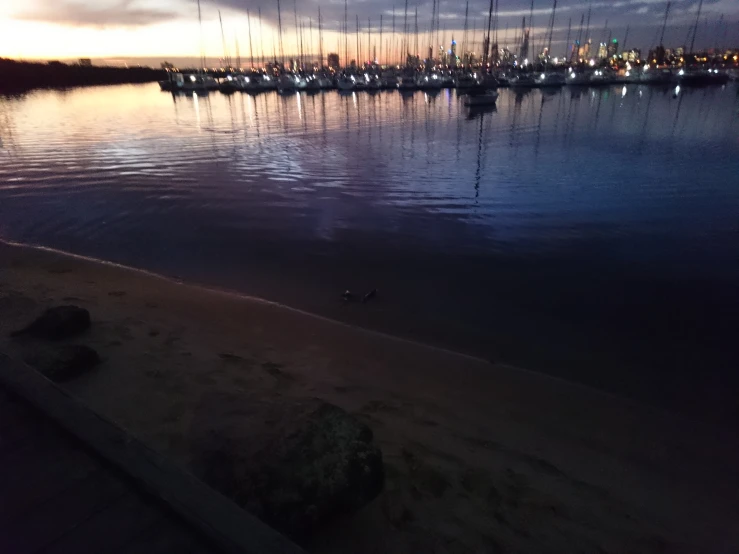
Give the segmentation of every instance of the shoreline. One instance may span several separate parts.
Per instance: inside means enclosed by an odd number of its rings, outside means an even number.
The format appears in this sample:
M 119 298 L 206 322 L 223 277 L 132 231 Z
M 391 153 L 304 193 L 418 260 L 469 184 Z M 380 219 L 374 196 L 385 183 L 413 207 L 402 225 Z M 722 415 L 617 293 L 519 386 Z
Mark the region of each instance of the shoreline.
M 642 409 L 647 409 L 661 415 L 700 423 L 701 419 L 672 411 L 664 407 L 647 403 L 584 383 L 539 371 L 502 362 L 494 362 L 483 357 L 405 337 L 358 325 L 298 308 L 276 301 L 225 288 L 221 288 L 166 275 L 149 270 L 89 256 L 74 253 L 42 245 L 14 241 L 0 238 L 0 248 L 6 246 L 43 252 L 88 263 L 101 265 L 159 280 L 170 285 L 191 287 L 206 293 L 223 296 L 238 301 L 251 302 L 287 311 L 305 317 L 375 337 L 379 340 L 388 340 L 446 355 L 459 357 L 480 364 L 501 367 L 514 372 L 521 372 L 537 378 L 579 389 L 586 393 L 598 395 Z
M 0 350 L 22 357 L 22 347 L 8 340 L 6 335 L 49 304 L 74 303 L 90 309 L 95 323 L 83 341 L 98 350 L 105 361 L 98 370 L 66 385 L 72 393 L 178 463 L 193 469 L 200 441 L 214 431 L 231 433 L 242 441 L 269 423 L 260 410 L 316 398 L 339 405 L 370 426 L 383 452 L 387 478 L 384 492 L 366 507 L 317 532 L 310 546 L 314 552 L 410 552 L 435 549 L 441 552 L 507 551 L 512 552 L 594 550 L 655 552 L 739 546 L 739 532 L 733 524 L 739 515 L 733 494 L 739 484 L 739 458 L 732 431 L 675 416 L 580 385 L 525 370 L 500 365 L 336 322 L 264 301 L 178 282 L 166 277 L 39 248 L 0 244 Z
M 44 63 L 9 59 L 0 57 L 0 70 L 3 74 L 4 81 L 0 84 L 0 94 L 19 94 L 39 90 L 62 90 L 79 87 L 134 84 L 145 84 L 161 80 L 165 75 L 164 71 L 146 67 L 120 67 L 84 65 L 54 61 Z

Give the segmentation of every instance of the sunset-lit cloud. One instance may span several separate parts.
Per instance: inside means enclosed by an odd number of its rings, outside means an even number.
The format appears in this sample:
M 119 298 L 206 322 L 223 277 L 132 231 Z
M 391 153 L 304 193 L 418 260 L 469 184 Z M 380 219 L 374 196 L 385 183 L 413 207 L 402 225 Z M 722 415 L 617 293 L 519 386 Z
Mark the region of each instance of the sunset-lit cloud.
M 73 59 L 79 57 L 130 59 L 137 58 L 176 58 L 198 60 L 201 50 L 201 33 L 196 0 L 30 0 L 22 2 L 0 2 L 0 56 L 35 59 Z M 277 2 L 253 0 L 201 0 L 202 26 L 202 46 L 210 59 L 223 58 L 224 50 L 234 57 L 238 40 L 242 58 L 248 57 L 249 25 L 251 20 L 252 54 L 270 56 L 279 50 L 277 36 Z M 589 37 L 596 43 L 607 35 L 623 38 L 629 26 L 629 46 L 644 48 L 652 47 L 663 18 L 667 0 L 594 0 L 590 3 L 579 0 L 558 0 L 553 44 L 565 44 L 569 23 L 576 32 L 589 7 L 592 11 Z M 321 6 L 325 52 L 344 48 L 344 41 L 339 34 L 344 24 L 344 3 L 340 1 L 312 0 L 282 0 L 283 48 L 287 56 L 298 51 L 295 27 L 295 7 L 305 31 L 303 39 L 305 51 L 318 52 L 318 10 Z M 375 48 L 386 46 L 395 14 L 396 31 L 401 32 L 404 26 L 404 1 L 398 0 L 348 2 L 349 56 L 355 55 L 357 17 L 363 42 L 371 41 Z M 739 45 L 739 2 L 735 0 L 704 0 L 698 46 L 718 46 L 722 40 L 732 46 Z M 515 32 L 521 28 L 523 18 L 531 19 L 530 0 L 508 0 L 500 3 L 498 42 L 513 47 Z M 673 0 L 666 43 L 682 44 L 695 18 L 698 0 Z M 463 38 L 466 4 L 458 1 L 440 0 L 440 42 L 448 43 L 453 34 L 458 41 Z M 416 9 L 418 13 L 419 49 L 426 50 L 433 2 L 426 0 L 417 4 L 409 2 L 409 30 L 414 30 Z M 471 44 L 473 35 L 479 48 L 487 15 L 489 0 L 470 0 L 467 41 Z M 542 41 L 551 15 L 551 0 L 535 0 L 533 15 L 534 41 Z M 219 25 L 219 9 L 222 16 L 226 41 L 225 50 Z M 381 15 L 384 44 L 379 44 Z M 364 38 L 370 27 L 374 38 Z M 261 33 L 257 14 L 261 7 Z M 313 40 L 307 38 L 311 27 Z

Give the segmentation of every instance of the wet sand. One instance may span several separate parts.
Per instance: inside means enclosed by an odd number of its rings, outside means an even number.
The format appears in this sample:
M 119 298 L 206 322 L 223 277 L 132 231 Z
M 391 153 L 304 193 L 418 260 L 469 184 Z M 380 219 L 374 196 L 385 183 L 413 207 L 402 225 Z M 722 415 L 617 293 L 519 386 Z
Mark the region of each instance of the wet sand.
M 707 425 L 546 376 L 366 331 L 266 302 L 176 282 L 136 271 L 48 251 L 0 244 L 0 350 L 21 356 L 23 347 L 6 336 L 50 304 L 73 303 L 90 309 L 94 327 L 81 341 L 97 349 L 105 361 L 96 371 L 65 385 L 88 404 L 185 466 L 192 467 L 196 442 L 212 430 L 270 425 L 258 419 L 273 406 L 317 397 L 339 405 L 371 426 L 383 451 L 387 478 L 383 494 L 362 510 L 317 532 L 310 547 L 314 552 L 710 552 L 739 550 L 739 454 L 733 429 Z

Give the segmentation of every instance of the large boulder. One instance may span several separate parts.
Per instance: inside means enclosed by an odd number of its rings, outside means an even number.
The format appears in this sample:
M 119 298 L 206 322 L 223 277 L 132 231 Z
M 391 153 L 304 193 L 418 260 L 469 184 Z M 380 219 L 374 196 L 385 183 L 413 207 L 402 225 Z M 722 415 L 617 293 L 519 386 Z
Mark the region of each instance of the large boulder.
M 28 326 L 11 334 L 12 337 L 27 335 L 41 339 L 58 340 L 69 338 L 76 336 L 90 328 L 91 320 L 89 312 L 85 309 L 75 306 L 59 306 L 48 309 L 39 317 Z
M 298 540 L 308 535 L 314 529 L 337 515 L 357 510 L 377 496 L 382 489 L 384 478 L 381 450 L 374 444 L 371 429 L 337 406 L 314 400 L 306 405 L 270 407 L 267 419 L 271 424 L 268 430 L 257 429 L 248 437 L 238 438 L 228 428 L 219 430 L 210 428 L 199 443 L 195 469 L 204 480 L 274 527 Z
M 54 382 L 63 382 L 73 379 L 95 368 L 101 361 L 97 352 L 91 348 L 84 345 L 63 345 L 65 346 L 38 349 L 24 357 L 25 361 Z

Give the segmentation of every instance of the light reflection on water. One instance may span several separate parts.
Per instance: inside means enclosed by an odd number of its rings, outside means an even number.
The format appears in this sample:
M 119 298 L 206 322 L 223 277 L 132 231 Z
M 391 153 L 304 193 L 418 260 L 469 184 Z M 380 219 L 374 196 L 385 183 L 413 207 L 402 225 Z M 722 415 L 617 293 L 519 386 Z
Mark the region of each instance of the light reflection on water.
M 502 89 L 496 110 L 468 111 L 454 92 L 402 94 L 220 95 L 174 97 L 148 85 L 93 88 L 0 99 L 0 237 L 42 244 L 261 295 L 330 316 L 574 378 L 638 396 L 645 390 L 672 388 L 657 400 L 669 403 L 691 387 L 696 360 L 710 360 L 710 371 L 725 376 L 733 368 L 727 328 L 739 321 L 739 227 L 739 98 L 735 87 L 675 90 L 630 86 L 519 93 Z M 377 304 L 363 308 L 342 306 L 337 297 L 344 288 L 382 290 Z M 666 387 L 662 380 L 667 372 L 687 377 Z

